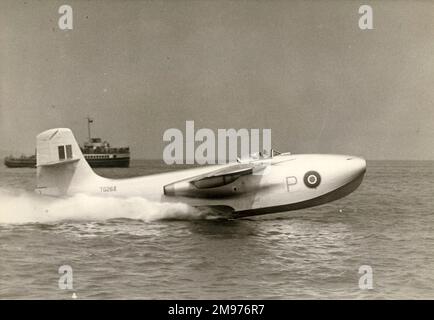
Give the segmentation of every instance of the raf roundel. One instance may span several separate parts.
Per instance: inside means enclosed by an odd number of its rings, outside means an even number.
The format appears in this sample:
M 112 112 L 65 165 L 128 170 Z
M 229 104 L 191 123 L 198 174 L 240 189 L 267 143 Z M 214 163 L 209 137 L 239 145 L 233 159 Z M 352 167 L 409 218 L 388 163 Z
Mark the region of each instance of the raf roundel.
M 321 177 L 318 172 L 314 171 L 308 171 L 304 176 L 304 182 L 307 187 L 311 188 L 315 188 L 319 186 L 321 182 Z

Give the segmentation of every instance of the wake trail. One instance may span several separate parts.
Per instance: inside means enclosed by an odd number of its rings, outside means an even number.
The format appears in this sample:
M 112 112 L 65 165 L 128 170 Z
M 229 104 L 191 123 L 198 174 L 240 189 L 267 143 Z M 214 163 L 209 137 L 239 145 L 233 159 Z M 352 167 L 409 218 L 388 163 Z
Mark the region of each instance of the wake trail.
M 185 204 L 179 203 L 162 203 L 150 201 L 140 197 L 121 198 L 92 196 L 84 194 L 79 194 L 66 198 L 54 198 L 38 195 L 34 193 L 20 189 L 10 189 L 0 188 L 0 224 L 54 223 L 60 221 L 67 220 L 80 221 L 100 221 L 121 218 L 140 220 L 147 222 L 169 219 L 177 219 L 181 220 L 200 219 L 204 217 L 204 213 L 197 210 Z

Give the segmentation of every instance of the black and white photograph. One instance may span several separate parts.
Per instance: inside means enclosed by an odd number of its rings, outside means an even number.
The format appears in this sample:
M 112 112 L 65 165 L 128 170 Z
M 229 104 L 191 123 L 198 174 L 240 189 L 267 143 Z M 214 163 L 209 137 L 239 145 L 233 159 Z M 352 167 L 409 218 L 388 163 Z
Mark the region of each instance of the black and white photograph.
M 266 300 L 433 300 L 434 296 L 434 1 L 253 0 L 0 0 L 0 300 L 174 300 L 160 313 L 164 316 L 198 318 L 207 316 L 244 315 L 258 318 L 267 311 Z M 195 307 L 186 305 L 184 301 L 196 301 Z M 202 300 L 215 302 L 201 307 Z

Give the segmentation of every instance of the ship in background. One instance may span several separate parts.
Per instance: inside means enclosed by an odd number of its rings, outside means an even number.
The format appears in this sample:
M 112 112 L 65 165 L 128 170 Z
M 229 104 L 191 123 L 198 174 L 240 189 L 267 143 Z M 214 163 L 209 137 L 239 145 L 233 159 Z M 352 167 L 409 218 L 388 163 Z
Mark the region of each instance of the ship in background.
M 93 119 L 87 117 L 88 131 L 88 139 L 81 148 L 81 150 L 85 158 L 91 167 L 129 167 L 130 161 L 130 151 L 129 147 L 111 147 L 108 142 L 96 137 L 92 137 L 91 132 L 91 124 L 93 123 Z M 36 167 L 36 155 L 26 156 L 23 155 L 19 157 L 8 156 L 4 160 L 4 164 L 8 167 L 12 168 L 25 167 Z
M 100 138 L 93 138 L 91 134 L 91 123 L 93 123 L 93 119 L 87 117 L 88 131 L 88 141 L 84 143 L 84 145 L 81 150 L 85 158 L 91 167 L 129 167 L 130 161 L 130 151 L 129 147 L 111 147 L 107 141 L 104 141 Z
M 14 168 L 31 167 L 33 168 L 36 167 L 36 155 L 34 155 L 28 156 L 22 155 L 19 157 L 15 157 L 11 156 L 5 157 L 4 162 L 5 165 L 10 168 Z

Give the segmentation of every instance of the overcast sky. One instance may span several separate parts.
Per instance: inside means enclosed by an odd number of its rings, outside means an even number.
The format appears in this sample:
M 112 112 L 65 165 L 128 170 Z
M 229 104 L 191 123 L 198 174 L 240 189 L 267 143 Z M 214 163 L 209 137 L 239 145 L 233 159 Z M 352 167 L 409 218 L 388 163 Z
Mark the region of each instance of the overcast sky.
M 273 146 L 279 150 L 297 153 L 338 153 L 358 155 L 371 159 L 434 159 L 434 2 L 428 1 L 219 1 L 0 1 L 0 151 L 32 153 L 35 146 L 35 135 L 50 127 L 70 127 L 81 143 L 86 139 L 87 133 L 85 116 L 95 117 L 94 134 L 110 141 L 112 145 L 131 145 L 133 158 L 161 158 L 165 143 L 161 137 L 167 128 L 185 129 L 185 120 L 194 120 L 196 128 L 271 128 Z M 360 30 L 358 26 L 358 7 L 363 4 L 371 4 L 374 12 L 374 30 Z M 58 7 L 66 3 L 73 7 L 74 30 L 63 31 L 58 28 Z

